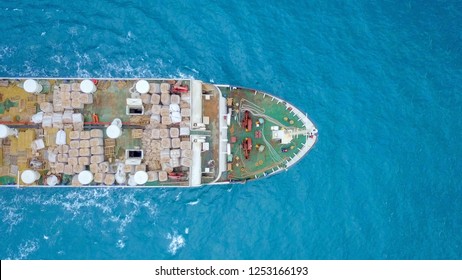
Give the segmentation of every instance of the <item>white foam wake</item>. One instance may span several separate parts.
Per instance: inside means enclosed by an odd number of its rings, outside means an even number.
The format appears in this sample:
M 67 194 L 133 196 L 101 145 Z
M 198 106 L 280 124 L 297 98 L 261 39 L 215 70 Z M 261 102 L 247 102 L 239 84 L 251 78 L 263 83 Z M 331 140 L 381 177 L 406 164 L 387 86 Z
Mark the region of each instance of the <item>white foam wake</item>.
M 183 236 L 178 234 L 179 233 L 175 232 L 172 234 L 169 233 L 167 236 L 167 239 L 170 240 L 170 243 L 167 251 L 173 255 L 175 255 L 179 249 L 185 246 L 185 240 Z

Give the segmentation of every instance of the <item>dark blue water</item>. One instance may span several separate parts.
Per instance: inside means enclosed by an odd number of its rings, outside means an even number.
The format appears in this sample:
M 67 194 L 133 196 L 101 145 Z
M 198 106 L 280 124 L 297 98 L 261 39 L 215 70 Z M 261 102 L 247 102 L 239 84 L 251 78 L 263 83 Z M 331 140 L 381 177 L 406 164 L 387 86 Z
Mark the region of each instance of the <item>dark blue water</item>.
M 16 259 L 242 259 L 462 259 L 462 245 L 462 6 L 461 1 L 281 1 L 94 1 L 0 1 L 0 76 L 159 77 L 185 77 L 257 88 L 280 96 L 307 112 L 319 128 L 321 138 L 311 153 L 286 173 L 248 184 L 194 189 L 115 190 L 101 189 L 0 189 L 0 257 Z

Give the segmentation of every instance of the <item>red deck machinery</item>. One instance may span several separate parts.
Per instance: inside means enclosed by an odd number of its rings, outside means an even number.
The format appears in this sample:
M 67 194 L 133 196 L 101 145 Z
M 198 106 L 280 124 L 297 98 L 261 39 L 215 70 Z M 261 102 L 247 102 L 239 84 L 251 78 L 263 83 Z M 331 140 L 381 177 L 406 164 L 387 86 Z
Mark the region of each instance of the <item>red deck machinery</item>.
M 252 121 L 250 116 L 250 112 L 249 111 L 245 111 L 244 115 L 244 119 L 242 121 L 242 126 L 247 132 L 252 130 Z
M 244 156 L 247 160 L 248 158 L 249 160 L 250 152 L 252 149 L 252 139 L 250 138 L 245 138 L 243 142 L 242 143 L 242 148 Z
M 181 85 L 183 86 L 176 85 L 174 86 L 173 87 L 172 92 L 175 93 L 184 93 L 188 92 L 189 89 L 187 85 Z

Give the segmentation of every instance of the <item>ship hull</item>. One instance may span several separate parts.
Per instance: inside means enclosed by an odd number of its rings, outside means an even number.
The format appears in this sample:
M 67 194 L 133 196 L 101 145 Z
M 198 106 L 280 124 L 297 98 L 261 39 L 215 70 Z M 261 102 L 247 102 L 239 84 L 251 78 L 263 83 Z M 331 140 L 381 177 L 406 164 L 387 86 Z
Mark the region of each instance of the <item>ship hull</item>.
M 145 79 L 14 78 L 0 78 L 0 186 L 5 187 L 115 187 L 123 188 L 192 187 L 246 182 L 267 177 L 285 171 L 303 158 L 316 143 L 318 135 L 315 125 L 304 113 L 291 104 L 271 94 L 251 89 L 226 85 L 215 85 L 191 79 Z

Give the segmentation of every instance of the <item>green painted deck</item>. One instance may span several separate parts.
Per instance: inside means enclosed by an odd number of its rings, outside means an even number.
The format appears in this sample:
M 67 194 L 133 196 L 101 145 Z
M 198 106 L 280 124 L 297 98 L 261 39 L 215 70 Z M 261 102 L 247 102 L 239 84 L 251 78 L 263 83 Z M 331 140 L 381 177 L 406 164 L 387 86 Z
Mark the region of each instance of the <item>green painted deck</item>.
M 249 89 L 239 88 L 235 89 L 224 87 L 219 88 L 227 98 L 233 98 L 233 112 L 229 129 L 229 134 L 228 138 L 236 137 L 237 141 L 231 145 L 231 152 L 233 156 L 231 163 L 232 170 L 228 171 L 228 178 L 234 180 L 253 179 L 268 175 L 280 169 L 286 168 L 286 162 L 296 155 L 306 142 L 307 137 L 304 135 L 299 135 L 294 137 L 291 143 L 284 145 L 272 139 L 271 126 L 283 126 L 292 129 L 298 129 L 302 130 L 306 129 L 304 122 L 297 117 L 287 108 L 286 103 L 275 98 L 265 93 Z M 242 127 L 238 116 L 240 113 L 243 118 L 244 110 L 239 111 L 241 102 L 245 99 L 258 106 L 269 117 L 251 115 L 253 124 L 251 131 L 247 131 Z M 245 138 L 251 138 L 253 147 L 249 155 L 249 159 L 245 159 L 241 145 Z M 261 117 L 264 121 L 263 124 L 257 125 L 256 123 Z M 257 147 L 261 145 L 265 146 L 264 150 L 260 152 Z M 259 138 L 256 136 L 259 131 L 263 136 Z

